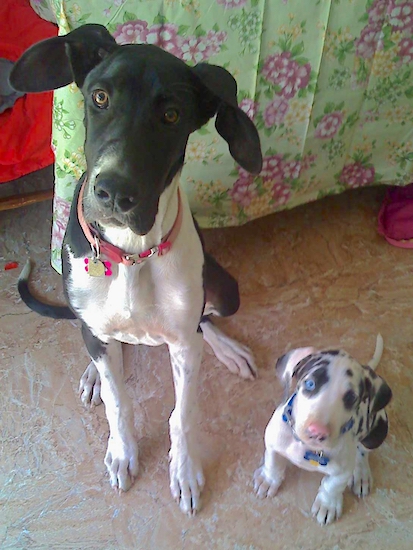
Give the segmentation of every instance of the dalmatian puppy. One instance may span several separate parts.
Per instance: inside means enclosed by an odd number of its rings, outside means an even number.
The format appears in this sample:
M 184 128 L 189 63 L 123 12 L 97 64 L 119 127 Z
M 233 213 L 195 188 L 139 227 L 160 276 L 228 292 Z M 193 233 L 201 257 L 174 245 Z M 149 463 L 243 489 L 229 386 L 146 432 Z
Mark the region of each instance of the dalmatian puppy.
M 265 452 L 262 466 L 254 472 L 254 489 L 258 498 L 273 497 L 277 492 L 283 480 L 288 461 L 301 468 L 325 474 L 312 507 L 312 513 L 320 525 L 329 524 L 342 515 L 343 493 L 348 484 L 359 498 L 366 496 L 372 488 L 372 477 L 368 460 L 370 451 L 380 446 L 386 438 L 388 430 L 388 419 L 384 408 L 390 401 L 392 393 L 385 381 L 373 371 L 380 361 L 383 349 L 383 338 L 378 334 L 374 357 L 367 366 L 363 366 L 343 350 L 318 351 L 311 347 L 295 349 L 279 358 L 276 365 L 276 373 L 285 386 L 287 398 L 275 411 L 265 431 Z M 293 394 L 289 395 L 293 381 L 297 383 Z

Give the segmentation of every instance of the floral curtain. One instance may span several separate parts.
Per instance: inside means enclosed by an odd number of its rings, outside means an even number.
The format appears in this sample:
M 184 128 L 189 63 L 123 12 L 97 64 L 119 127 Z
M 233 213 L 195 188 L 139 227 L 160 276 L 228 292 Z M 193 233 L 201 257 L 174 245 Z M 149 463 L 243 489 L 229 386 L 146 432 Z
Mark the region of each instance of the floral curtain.
M 101 23 L 107 27 L 119 44 L 134 43 L 156 44 L 192 65 L 204 61 L 224 66 L 237 78 L 239 104 L 254 121 L 260 133 L 264 158 L 263 171 L 254 178 L 237 166 L 230 156 L 225 142 L 219 138 L 212 122 L 192 136 L 188 146 L 182 182 L 201 227 L 237 225 L 281 209 L 288 208 L 351 188 L 382 183 L 404 185 L 413 180 L 413 0 L 82 0 L 31 0 L 33 8 L 43 17 L 57 21 L 61 35 L 85 23 Z M 56 157 L 56 177 L 52 250 L 52 265 L 60 271 L 60 248 L 74 186 L 84 170 L 82 97 L 75 84 L 55 92 L 53 116 L 53 146 Z

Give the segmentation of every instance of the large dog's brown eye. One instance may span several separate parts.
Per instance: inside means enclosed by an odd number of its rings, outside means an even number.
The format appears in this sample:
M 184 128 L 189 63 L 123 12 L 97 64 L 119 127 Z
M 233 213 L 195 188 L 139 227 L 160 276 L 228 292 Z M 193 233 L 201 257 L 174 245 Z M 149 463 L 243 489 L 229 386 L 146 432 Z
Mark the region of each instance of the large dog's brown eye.
M 169 109 L 165 111 L 164 116 L 164 121 L 168 124 L 174 124 L 178 122 L 179 118 L 179 114 L 177 110 L 173 109 Z
M 92 98 L 96 106 L 102 109 L 106 109 L 108 107 L 109 103 L 109 95 L 103 90 L 95 90 L 92 95 Z

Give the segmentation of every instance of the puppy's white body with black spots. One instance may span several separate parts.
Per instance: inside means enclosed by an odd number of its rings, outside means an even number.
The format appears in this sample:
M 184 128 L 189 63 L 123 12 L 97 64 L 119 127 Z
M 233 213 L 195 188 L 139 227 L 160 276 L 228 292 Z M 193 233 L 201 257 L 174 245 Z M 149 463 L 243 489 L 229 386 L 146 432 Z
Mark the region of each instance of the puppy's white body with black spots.
M 368 452 L 382 444 L 387 434 L 388 422 L 384 408 L 391 399 L 391 389 L 374 371 L 382 355 L 383 341 L 379 334 L 374 357 L 368 366 L 363 366 L 343 350 L 318 351 L 310 347 L 293 350 L 280 358 L 276 366 L 277 375 L 281 378 L 288 392 L 294 378 L 297 382 L 295 392 L 275 411 L 265 431 L 265 451 L 263 465 L 254 473 L 254 489 L 259 498 L 275 496 L 282 482 L 288 461 L 301 468 L 325 474 L 311 510 L 320 524 L 328 524 L 342 515 L 343 493 L 347 485 L 351 485 L 356 495 L 365 496 L 369 493 L 372 485 L 372 478 L 368 461 Z

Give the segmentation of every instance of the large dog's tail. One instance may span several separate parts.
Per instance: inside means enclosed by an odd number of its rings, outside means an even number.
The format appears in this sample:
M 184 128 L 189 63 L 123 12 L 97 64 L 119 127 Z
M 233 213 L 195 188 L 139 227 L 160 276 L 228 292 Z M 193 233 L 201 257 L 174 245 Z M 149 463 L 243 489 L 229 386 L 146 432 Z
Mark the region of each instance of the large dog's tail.
M 375 351 L 373 357 L 369 362 L 368 365 L 372 370 L 376 369 L 379 363 L 382 356 L 384 344 L 383 343 L 383 339 L 380 333 L 377 336 L 376 342 L 376 346 Z
M 31 270 L 31 263 L 28 259 L 18 279 L 18 283 L 17 287 L 21 298 L 23 301 L 30 309 L 43 316 L 58 319 L 76 319 L 76 316 L 68 306 L 59 306 L 46 303 L 39 300 L 31 294 L 28 282 Z

